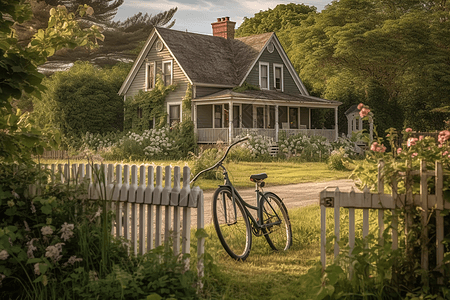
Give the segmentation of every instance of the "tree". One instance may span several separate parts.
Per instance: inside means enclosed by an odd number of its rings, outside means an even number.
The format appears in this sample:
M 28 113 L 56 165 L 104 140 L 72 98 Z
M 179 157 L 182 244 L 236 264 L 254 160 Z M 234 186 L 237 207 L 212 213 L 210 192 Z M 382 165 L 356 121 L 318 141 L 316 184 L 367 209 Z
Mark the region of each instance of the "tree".
M 99 66 L 112 65 L 122 61 L 133 61 L 149 34 L 153 26 L 165 27 L 169 28 L 173 26 L 175 21 L 171 21 L 177 9 L 176 7 L 152 16 L 147 14 L 139 13 L 129 18 L 125 21 L 112 22 L 112 20 L 117 12 L 117 8 L 123 3 L 123 0 L 109 0 L 105 1 L 91 0 L 26 0 L 30 3 L 34 17 L 27 22 L 15 27 L 22 45 L 28 44 L 31 37 L 40 29 L 47 27 L 47 23 L 50 9 L 54 6 L 63 4 L 67 6 L 69 11 L 73 11 L 80 5 L 91 4 L 94 12 L 92 15 L 84 15 L 78 19 L 81 27 L 86 28 L 95 25 L 102 29 L 105 38 L 97 49 L 76 48 L 71 50 L 67 49 L 59 51 L 49 59 L 49 63 L 40 69 L 48 74 L 53 73 L 60 63 L 74 62 L 79 60 L 88 61 Z
M 99 69 L 87 62 L 77 62 L 69 71 L 57 72 L 43 82 L 48 87 L 41 99 L 34 99 L 34 110 L 32 114 L 35 118 L 38 126 L 42 128 L 50 128 L 55 129 L 61 133 L 64 142 L 70 146 L 87 132 L 96 133 L 105 133 L 113 131 L 123 131 L 123 125 L 124 113 L 123 99 L 117 92 L 128 73 L 131 65 L 119 64 L 110 68 Z
M 261 11 L 251 18 L 245 17 L 243 22 L 236 32 L 236 37 L 241 37 L 255 34 L 259 34 L 269 32 L 278 32 L 284 29 L 300 26 L 302 20 L 306 19 L 309 14 L 316 13 L 316 8 L 313 6 L 309 6 L 302 4 L 297 4 L 291 3 L 289 4 L 278 4 L 273 10 Z
M 47 28 L 39 30 L 33 37 L 30 44 L 25 47 L 21 46 L 13 30 L 15 25 L 22 24 L 31 18 L 31 6 L 20 0 L 11 0 L 7 2 L 0 2 L 0 114 L 0 162 L 30 161 L 31 154 L 43 151 L 44 146 L 48 145 L 48 138 L 28 121 L 28 116 L 14 111 L 11 102 L 13 98 L 20 98 L 23 91 L 39 97 L 44 88 L 42 84 L 43 75 L 37 71 L 37 66 L 45 62 L 47 58 L 52 55 L 58 50 L 67 47 L 85 46 L 93 47 L 97 39 L 103 38 L 96 26 L 82 30 L 74 19 L 74 13 L 68 13 L 64 6 L 50 11 L 50 19 Z M 91 12 L 87 6 L 82 6 L 77 13 L 81 15 Z

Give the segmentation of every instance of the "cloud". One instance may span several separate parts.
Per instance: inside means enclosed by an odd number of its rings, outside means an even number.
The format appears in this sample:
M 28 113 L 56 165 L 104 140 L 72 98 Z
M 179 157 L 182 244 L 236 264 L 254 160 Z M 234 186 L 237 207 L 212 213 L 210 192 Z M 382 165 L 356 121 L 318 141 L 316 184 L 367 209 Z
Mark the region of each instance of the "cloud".
M 197 1 L 194 3 L 185 3 L 174 1 L 169 0 L 155 1 L 149 1 L 140 0 L 136 1 L 126 1 L 121 5 L 128 7 L 143 9 L 147 10 L 162 11 L 166 11 L 171 8 L 176 7 L 178 8 L 178 11 L 213 11 L 215 6 L 215 5 L 210 2 L 203 0 Z

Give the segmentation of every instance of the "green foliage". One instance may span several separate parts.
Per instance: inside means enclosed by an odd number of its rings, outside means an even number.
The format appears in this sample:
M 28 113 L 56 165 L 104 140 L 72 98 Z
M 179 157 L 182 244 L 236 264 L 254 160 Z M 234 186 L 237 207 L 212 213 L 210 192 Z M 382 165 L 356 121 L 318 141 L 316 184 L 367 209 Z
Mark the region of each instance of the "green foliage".
M 241 86 L 237 86 L 233 88 L 233 91 L 238 92 L 242 92 L 248 90 L 260 90 L 259 86 L 253 85 L 250 84 L 245 81 Z
M 146 92 L 141 90 L 133 97 L 127 98 L 125 101 L 125 113 L 124 130 L 142 131 L 153 127 L 153 119 L 155 119 L 155 128 L 160 128 L 165 126 L 167 122 L 167 114 L 165 105 L 165 99 L 169 92 L 173 91 L 176 87 L 175 85 L 165 86 L 159 75 L 156 80 L 155 88 Z
M 201 171 L 210 167 L 214 165 L 218 161 L 222 158 L 225 153 L 223 147 L 218 147 L 214 148 L 209 148 L 204 150 L 200 152 L 198 156 L 193 155 L 192 159 L 193 163 L 191 167 L 191 173 L 195 175 Z M 205 179 L 211 179 L 215 180 L 218 179 L 222 180 L 223 176 L 221 170 L 216 168 L 205 173 L 200 176 Z
M 77 62 L 70 70 L 56 73 L 44 82 L 48 89 L 41 99 L 34 99 L 35 109 L 33 114 L 41 128 L 57 128 L 63 136 L 65 142 L 70 146 L 88 132 L 96 134 L 120 131 L 123 127 L 123 99 L 117 93 L 130 65 L 118 65 L 108 69 L 99 69 L 86 62 Z
M 164 251 L 164 246 L 161 246 L 134 260 L 132 267 L 126 266 L 114 265 L 112 272 L 102 279 L 90 282 L 87 286 L 83 287 L 81 294 L 84 298 L 113 299 L 146 299 L 164 299 L 199 299 L 196 293 L 196 282 L 197 276 L 193 271 L 185 269 L 184 259 L 188 257 L 178 257 L 169 251 Z
M 348 154 L 346 153 L 344 147 L 343 149 L 342 147 L 337 150 L 333 150 L 328 158 L 328 165 L 330 169 L 335 170 L 349 170 L 347 162 L 346 162 L 348 158 Z
M 291 3 L 289 4 L 278 4 L 274 9 L 270 9 L 256 13 L 254 17 L 250 18 L 244 17 L 244 21 L 236 32 L 236 36 L 240 37 L 269 32 L 277 32 L 284 29 L 299 26 L 302 20 L 306 18 L 309 14 L 317 12 L 315 7 L 302 4 L 297 4 Z
M 44 76 L 37 72 L 37 66 L 45 62 L 48 56 L 52 55 L 57 50 L 66 47 L 87 46 L 94 46 L 92 39 L 103 38 L 96 27 L 82 30 L 74 19 L 76 15 L 67 13 L 64 7 L 59 7 L 51 11 L 51 18 L 47 29 L 38 31 L 33 37 L 29 45 L 23 48 L 14 34 L 13 26 L 23 23 L 31 17 L 29 5 L 17 0 L 0 3 L 0 41 L 0 128 L 0 162 L 26 161 L 30 159 L 32 154 L 42 153 L 43 148 L 52 145 L 54 140 L 58 140 L 57 136 L 51 132 L 46 135 L 41 135 L 40 130 L 36 128 L 26 115 L 21 115 L 19 111 L 15 112 L 11 104 L 12 97 L 19 99 L 23 92 L 39 96 L 44 87 L 41 83 Z M 87 5 L 79 8 L 81 14 L 87 11 Z M 5 18 L 6 14 L 10 17 Z

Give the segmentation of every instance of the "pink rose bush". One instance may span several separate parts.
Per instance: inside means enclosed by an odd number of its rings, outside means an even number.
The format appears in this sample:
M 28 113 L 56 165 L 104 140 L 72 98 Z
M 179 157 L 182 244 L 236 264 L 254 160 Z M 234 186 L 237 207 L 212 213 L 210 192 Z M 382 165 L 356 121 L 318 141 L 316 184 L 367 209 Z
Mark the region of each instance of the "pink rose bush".
M 359 114 L 361 118 L 367 117 L 370 112 L 370 109 L 362 103 L 360 103 L 357 107 L 358 110 L 360 110 Z

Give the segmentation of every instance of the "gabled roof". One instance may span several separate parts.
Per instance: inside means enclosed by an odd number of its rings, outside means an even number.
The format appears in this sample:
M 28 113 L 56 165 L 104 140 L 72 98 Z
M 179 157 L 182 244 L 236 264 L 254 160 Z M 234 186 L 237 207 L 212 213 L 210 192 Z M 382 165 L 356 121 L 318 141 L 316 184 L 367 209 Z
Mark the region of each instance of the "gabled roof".
M 163 28 L 154 28 L 151 33 L 145 45 L 141 51 L 119 92 L 120 95 L 126 93 L 156 38 L 159 37 L 163 42 L 184 73 L 191 84 L 202 85 L 208 85 L 226 87 L 232 87 L 242 85 L 247 76 L 270 41 L 273 41 L 276 48 L 292 76 L 302 94 L 309 95 L 289 60 L 276 36 L 273 32 L 233 39 L 226 39 L 219 37 L 186 32 Z

